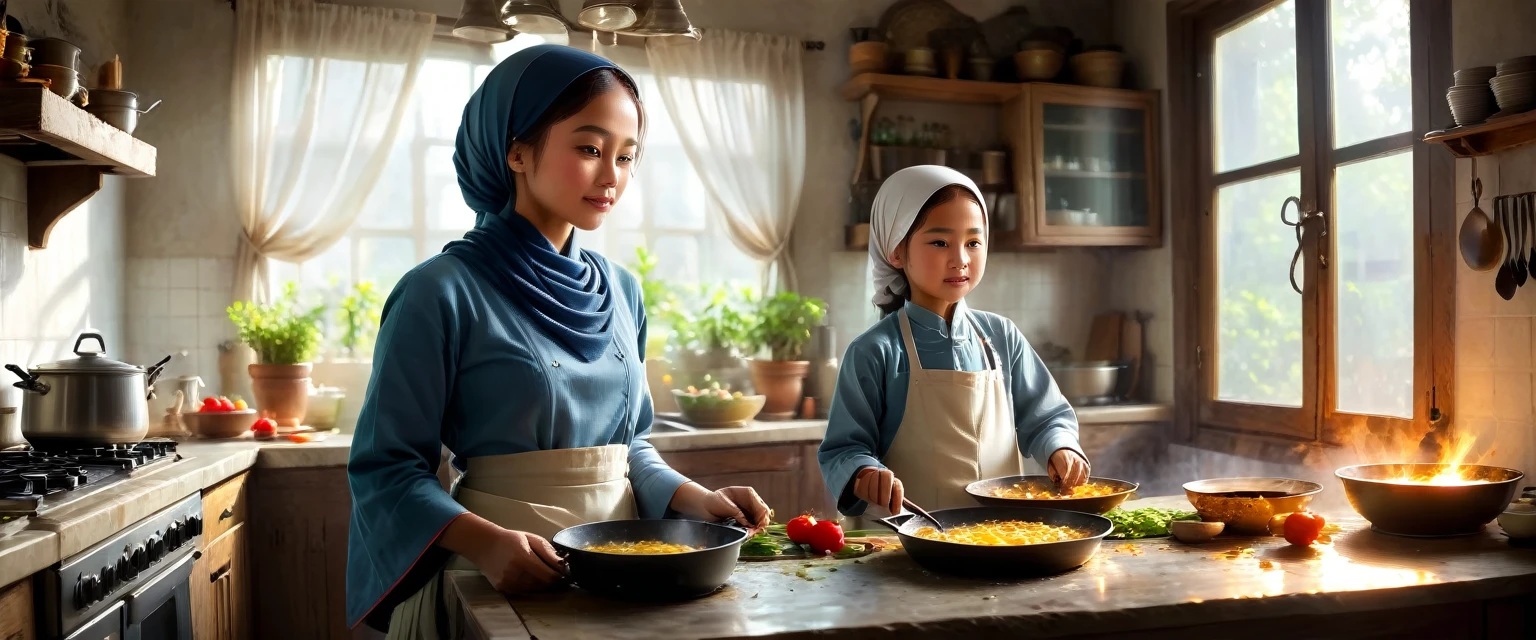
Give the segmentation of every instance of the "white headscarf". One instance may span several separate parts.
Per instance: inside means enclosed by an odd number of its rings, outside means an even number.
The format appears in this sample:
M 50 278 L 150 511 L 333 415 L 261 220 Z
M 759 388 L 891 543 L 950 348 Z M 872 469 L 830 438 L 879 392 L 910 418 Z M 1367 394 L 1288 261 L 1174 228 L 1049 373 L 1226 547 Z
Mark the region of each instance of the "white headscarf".
M 948 167 L 933 165 L 921 165 L 900 170 L 889 176 L 884 182 L 873 201 L 868 248 L 872 263 L 875 293 L 872 299 L 876 305 L 883 305 L 906 298 L 908 283 L 903 273 L 890 262 L 890 255 L 907 236 L 921 208 L 935 192 L 952 185 L 959 185 L 970 190 L 981 205 L 984 221 L 988 218 L 984 198 L 975 183 L 965 175 Z

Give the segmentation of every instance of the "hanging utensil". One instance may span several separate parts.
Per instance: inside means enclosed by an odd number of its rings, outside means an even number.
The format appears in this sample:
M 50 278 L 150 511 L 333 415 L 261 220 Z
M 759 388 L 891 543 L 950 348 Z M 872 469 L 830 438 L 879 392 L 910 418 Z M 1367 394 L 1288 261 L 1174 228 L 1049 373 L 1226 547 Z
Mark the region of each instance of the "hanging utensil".
M 1515 197 L 1524 212 L 1526 227 L 1531 230 L 1532 236 L 1528 250 L 1527 267 L 1528 273 L 1532 279 L 1536 279 L 1536 207 L 1533 207 L 1533 193 L 1528 192 Z
M 916 514 L 928 520 L 940 533 L 944 533 L 946 530 L 943 524 L 923 509 L 908 499 L 904 497 L 902 501 L 904 507 Z
M 1499 226 L 1478 206 L 1482 190 L 1481 180 L 1475 177 L 1475 158 L 1473 168 L 1472 192 L 1474 199 L 1474 206 L 1463 221 L 1459 234 L 1459 243 L 1462 255 L 1468 267 L 1475 271 L 1482 272 L 1491 271 L 1499 267 L 1500 258 L 1504 253 L 1506 239 Z
M 1512 265 L 1514 280 L 1517 288 L 1523 286 L 1527 279 L 1527 271 L 1525 251 L 1527 240 L 1528 227 L 1526 223 L 1525 212 L 1520 198 L 1514 196 L 1510 202 L 1512 221 L 1516 236 L 1515 244 L 1512 250 Z
M 1516 288 L 1510 257 L 1506 251 L 1494 281 L 1496 291 L 1501 298 L 1508 301 L 1513 298 Z M 1509 205 L 1508 196 L 1500 196 L 1495 199 L 1495 206 L 1497 223 L 1504 236 L 1514 242 L 1510 234 L 1511 230 L 1509 223 Z

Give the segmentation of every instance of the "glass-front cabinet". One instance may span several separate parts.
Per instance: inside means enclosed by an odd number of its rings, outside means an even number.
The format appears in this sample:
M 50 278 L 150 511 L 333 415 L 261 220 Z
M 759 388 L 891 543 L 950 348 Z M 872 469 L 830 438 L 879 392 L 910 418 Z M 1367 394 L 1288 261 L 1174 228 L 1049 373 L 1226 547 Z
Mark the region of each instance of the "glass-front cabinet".
M 1004 107 L 1005 131 L 1016 160 L 1014 164 L 1020 222 L 1004 237 L 1005 243 L 1023 246 L 1159 246 L 1162 240 L 1161 199 L 1157 169 L 1158 132 L 1157 93 L 1030 82 L 1019 97 Z

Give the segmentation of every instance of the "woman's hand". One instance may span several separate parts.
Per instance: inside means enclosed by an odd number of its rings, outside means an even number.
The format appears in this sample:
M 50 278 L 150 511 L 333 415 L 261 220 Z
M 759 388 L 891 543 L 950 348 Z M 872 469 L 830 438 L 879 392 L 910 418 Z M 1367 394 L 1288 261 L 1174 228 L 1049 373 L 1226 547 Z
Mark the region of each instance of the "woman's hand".
M 1052 479 L 1057 483 L 1060 490 L 1067 490 L 1083 484 L 1088 480 L 1090 468 L 1087 460 L 1080 454 L 1070 449 L 1062 448 L 1053 452 L 1049 459 L 1048 472 Z
M 883 507 L 892 514 L 901 513 L 904 494 L 903 483 L 889 470 L 866 465 L 855 474 L 854 496 L 873 505 Z
M 443 535 L 440 545 L 463 556 L 476 566 L 499 592 L 511 594 L 538 591 L 562 579 L 566 571 L 565 563 L 548 541 L 532 533 L 504 529 L 473 514 L 466 513 L 453 521 Z
M 695 483 L 689 482 L 681 486 L 675 494 L 670 504 L 671 508 L 680 513 L 705 520 L 718 520 L 732 518 L 755 532 L 770 524 L 771 512 L 768 506 L 751 487 L 736 486 L 726 487 L 716 491 L 710 491 Z

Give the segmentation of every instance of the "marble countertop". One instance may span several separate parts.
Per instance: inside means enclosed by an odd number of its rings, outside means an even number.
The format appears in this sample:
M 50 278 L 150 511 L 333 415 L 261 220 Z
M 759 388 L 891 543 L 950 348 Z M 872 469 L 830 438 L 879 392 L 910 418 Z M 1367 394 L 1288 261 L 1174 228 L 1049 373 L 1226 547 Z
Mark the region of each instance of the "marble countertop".
M 141 519 L 186 497 L 251 468 L 284 468 L 345 466 L 351 441 L 351 435 L 332 435 L 323 440 L 300 444 L 283 441 L 258 441 L 247 438 L 223 441 L 182 441 L 177 448 L 182 459 L 170 464 L 151 466 L 128 480 L 111 485 L 96 493 L 64 507 L 30 519 L 26 530 L 0 540 L 0 586 L 7 585 L 78 553 Z
M 607 638 L 619 627 L 631 638 L 799 637 L 838 633 L 899 636 L 923 633 L 946 637 L 1132 636 L 1138 631 L 1237 624 L 1242 621 L 1426 607 L 1445 603 L 1507 597 L 1536 590 L 1536 550 L 1507 545 L 1496 523 L 1474 536 L 1439 539 L 1403 538 L 1377 533 L 1352 512 L 1327 513 L 1343 530 L 1328 544 L 1295 548 L 1279 538 L 1224 536 L 1196 546 L 1165 539 L 1105 542 L 1088 564 L 1064 574 L 1020 580 L 974 580 L 949 577 L 924 570 L 903 551 L 882 552 L 862 559 L 740 563 L 726 587 L 714 595 L 688 602 L 651 605 L 594 597 L 576 588 L 508 598 L 496 594 L 479 574 L 453 575 L 450 584 L 465 606 L 472 637 L 565 640 Z M 1181 495 L 1126 502 L 1126 506 L 1190 507 Z

